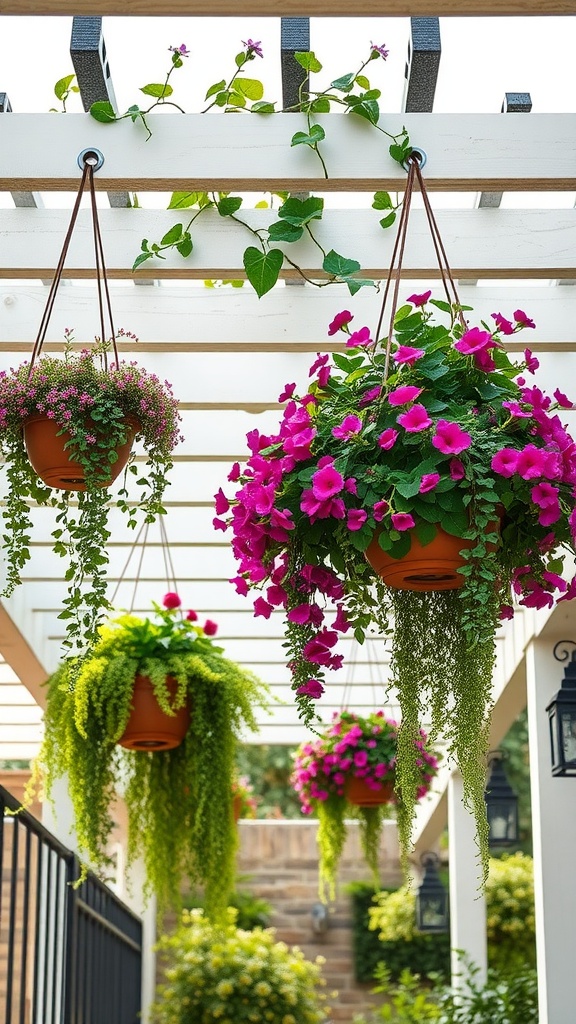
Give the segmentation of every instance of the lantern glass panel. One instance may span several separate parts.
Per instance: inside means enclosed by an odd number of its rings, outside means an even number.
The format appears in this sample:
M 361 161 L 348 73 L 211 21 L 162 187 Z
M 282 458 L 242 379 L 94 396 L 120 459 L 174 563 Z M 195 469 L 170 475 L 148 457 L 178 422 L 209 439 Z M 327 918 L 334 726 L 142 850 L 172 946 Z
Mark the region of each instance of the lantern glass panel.
M 560 730 L 562 746 L 562 753 L 564 762 L 567 763 L 573 762 L 576 766 L 576 708 L 572 709 L 562 709 L 560 716 Z

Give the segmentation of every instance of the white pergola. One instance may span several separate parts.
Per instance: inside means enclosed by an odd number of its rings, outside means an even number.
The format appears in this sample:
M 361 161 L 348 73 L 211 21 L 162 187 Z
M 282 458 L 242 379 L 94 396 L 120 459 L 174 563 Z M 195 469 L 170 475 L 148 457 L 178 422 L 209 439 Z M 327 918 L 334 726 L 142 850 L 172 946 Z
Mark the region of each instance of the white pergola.
M 292 273 L 260 301 L 250 289 L 203 289 L 204 278 L 241 279 L 245 237 L 216 214 L 207 214 L 196 233 L 194 257 L 146 263 L 135 284 L 131 268 L 142 238 L 159 239 L 178 217 L 162 208 L 122 209 L 104 195 L 207 189 L 249 193 L 282 190 L 351 196 L 351 203 L 329 204 L 317 235 L 334 249 L 361 258 L 364 276 L 384 278 L 391 255 L 393 232 L 383 233 L 367 196 L 376 189 L 402 190 L 405 176 L 369 124 L 329 114 L 325 152 L 331 178 L 323 180 L 313 153 L 303 146 L 290 150 L 291 135 L 305 123 L 300 114 L 285 114 L 266 119 L 189 114 L 151 115 L 152 139 L 129 121 L 105 127 L 84 114 L 50 115 L 12 112 L 0 96 L 0 190 L 15 197 L 0 210 L 0 370 L 26 358 L 37 330 L 51 277 L 68 223 L 68 209 L 42 208 L 41 193 L 74 191 L 78 183 L 77 153 L 96 146 L 106 159 L 95 180 L 101 197 L 101 223 L 117 324 L 139 335 L 138 345 L 120 345 L 122 353 L 172 381 L 181 403 L 185 441 L 177 451 L 166 524 L 182 598 L 203 616 L 216 619 L 227 655 L 252 669 L 271 685 L 274 701 L 251 742 L 297 743 L 305 736 L 291 700 L 280 613 L 255 619 L 250 600 L 238 597 L 228 580 L 236 573 L 227 535 L 213 532 L 213 494 L 224 484 L 231 464 L 246 457 L 245 433 L 255 427 L 265 432 L 278 423 L 278 396 L 287 381 L 305 382 L 314 353 L 341 347 L 325 331 L 335 313 L 346 305 L 361 324 L 375 322 L 378 302 L 369 288 L 351 298 L 342 285 L 324 290 L 294 285 Z M 510 349 L 522 350 L 527 342 L 541 361 L 542 386 L 574 388 L 576 370 L 576 209 L 562 200 L 555 209 L 534 206 L 539 193 L 576 193 L 576 113 L 522 114 L 441 114 L 412 98 L 410 109 L 382 116 L 384 127 L 394 133 L 405 123 L 412 142 L 427 152 L 426 179 L 431 193 L 477 193 L 475 209 L 440 208 L 438 222 L 463 301 L 487 321 L 494 311 L 526 308 L 538 325 L 528 342 L 512 339 Z M 576 634 L 576 613 L 566 603 L 550 614 L 521 612 L 499 637 L 492 739 L 496 746 L 529 698 L 542 1024 L 570 1024 L 567 957 L 576 940 L 576 894 L 566 861 L 576 842 L 576 793 L 567 782 L 551 781 L 544 707 L 560 683 L 560 669 L 550 658 L 554 639 Z M 62 629 L 58 616 L 64 591 L 61 560 L 50 552 L 51 511 L 34 511 L 33 558 L 25 569 L 23 586 L 0 609 L 0 758 L 28 758 L 37 747 L 43 681 L 59 660 Z M 428 849 L 451 818 L 453 940 L 483 963 L 482 900 L 477 900 L 473 846 L 456 779 L 446 767 L 436 796 L 422 807 L 417 824 L 417 850 Z M 61 288 L 45 348 L 58 350 L 67 325 L 84 344 L 97 332 L 88 210 L 81 211 L 64 273 L 75 285 Z M 390 0 L 385 15 L 417 19 L 450 16 L 573 14 L 569 0 Z M 334 672 L 318 710 L 326 721 L 340 707 L 350 682 L 357 709 L 374 707 L 374 672 L 386 683 L 387 657 L 382 640 L 351 654 L 355 672 Z M 106 0 L 0 0 L 0 15 L 53 15 L 114 16 L 118 6 Z M 251 0 L 241 13 L 292 18 L 350 15 L 350 0 Z M 409 281 L 437 281 L 438 273 L 421 209 L 413 213 L 405 261 Z M 165 591 L 160 536 L 151 530 L 135 607 L 142 612 Z M 210 16 L 238 14 L 234 0 L 167 0 L 162 15 Z M 115 513 L 110 555 L 111 591 L 124 566 L 133 538 Z M 323 278 L 317 248 L 302 240 L 289 253 L 312 277 Z M 125 0 L 122 13 L 136 16 L 156 13 L 150 0 Z M 500 209 L 501 193 L 530 193 L 526 207 Z M 248 200 L 243 211 L 252 226 L 266 226 L 275 213 L 252 209 Z M 376 0 L 356 0 L 353 16 L 381 14 Z M 417 86 L 418 49 L 413 37 L 408 72 Z M 118 603 L 128 602 L 134 571 L 131 567 Z

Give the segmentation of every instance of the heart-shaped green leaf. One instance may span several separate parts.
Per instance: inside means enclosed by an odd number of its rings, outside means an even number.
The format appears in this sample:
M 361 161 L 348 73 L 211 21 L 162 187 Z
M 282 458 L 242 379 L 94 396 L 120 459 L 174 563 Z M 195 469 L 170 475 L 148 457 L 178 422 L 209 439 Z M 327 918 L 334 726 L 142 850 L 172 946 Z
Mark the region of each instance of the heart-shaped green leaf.
M 243 260 L 247 278 L 259 297 L 267 293 L 276 284 L 283 263 L 284 255 L 279 249 L 273 249 L 266 253 L 254 247 L 248 247 L 244 253 Z

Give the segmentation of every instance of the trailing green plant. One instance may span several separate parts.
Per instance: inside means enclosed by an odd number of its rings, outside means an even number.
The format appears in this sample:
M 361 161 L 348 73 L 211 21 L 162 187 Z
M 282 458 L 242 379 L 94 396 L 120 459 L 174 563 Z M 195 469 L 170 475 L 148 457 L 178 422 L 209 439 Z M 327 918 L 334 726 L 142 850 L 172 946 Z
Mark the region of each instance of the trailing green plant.
M 44 354 L 32 366 L 28 361 L 0 376 L 0 451 L 8 486 L 2 509 L 6 582 L 1 595 L 8 598 L 21 581 L 21 573 L 29 559 L 32 531 L 31 506 L 38 504 L 54 509 L 56 525 L 52 532 L 53 551 L 68 563 L 62 574 L 69 587 L 59 616 L 66 624 L 65 650 L 70 654 L 84 650 L 97 639 L 99 625 L 110 606 L 106 596 L 107 582 L 110 495 L 105 486 L 119 446 L 126 442 L 131 428 L 135 428 L 135 442 L 142 441 L 147 456 L 145 466 L 135 466 L 132 452 L 123 484 L 115 497 L 115 503 L 126 517 L 129 526 L 134 527 L 140 513 L 148 523 L 164 513 L 163 497 L 173 463 L 172 451 L 180 439 L 180 415 L 170 385 L 134 363 L 106 364 L 109 345 L 99 342 L 90 350 L 72 351 L 72 331 L 67 331 L 63 358 Z M 49 487 L 39 479 L 28 458 L 22 427 L 27 419 L 39 414 L 55 422 L 66 439 L 65 450 L 83 469 L 87 490 L 70 492 Z M 132 488 L 128 483 L 133 474 L 137 478 Z M 135 338 L 121 330 L 119 336 Z
M 532 966 L 536 964 L 533 870 L 532 859 L 520 852 L 497 859 L 490 858 L 485 890 L 487 918 L 488 955 L 490 966 L 501 973 Z M 368 909 L 369 928 L 378 933 L 378 938 L 383 945 L 403 944 L 409 952 L 415 940 L 425 938 L 416 928 L 416 893 L 414 887 L 406 885 L 392 892 L 383 891 L 374 897 L 374 905 Z M 391 967 L 383 947 L 381 958 Z M 424 972 L 424 966 L 411 964 Z M 435 939 L 444 937 L 430 936 Z
M 211 638 L 218 628 L 211 619 L 198 627 L 194 610 L 182 616 L 178 594 L 165 594 L 164 608 L 154 605 L 156 621 L 125 614 L 100 629 L 100 639 L 79 666 L 69 658 L 48 681 L 44 739 L 35 766 L 35 780 L 42 778 L 49 798 L 56 778 L 67 777 L 80 853 L 97 869 L 106 866 L 106 846 L 113 824 L 112 806 L 117 790 L 121 793 L 128 811 L 128 860 L 143 856 L 149 892 L 155 892 L 160 905 L 178 905 L 182 880 L 203 886 L 206 910 L 212 917 L 224 909 L 235 878 L 234 866 L 237 834 L 232 812 L 232 784 L 239 731 L 256 728 L 255 710 L 266 705 L 268 691 L 251 672 L 226 659 Z M 130 715 L 135 675 L 148 676 L 159 705 L 168 716 L 190 702 L 190 726 L 180 747 L 155 753 L 127 751 L 117 745 Z M 176 680 L 176 690 L 171 696 L 165 677 Z
M 414 741 L 415 763 L 416 770 L 411 793 L 406 807 L 396 777 L 398 724 L 384 717 L 384 711 L 374 712 L 365 717 L 344 710 L 334 714 L 332 722 L 317 739 L 304 742 L 296 751 L 292 782 L 299 795 L 303 814 L 317 814 L 319 821 L 317 839 L 320 855 L 319 869 L 321 898 L 334 898 L 337 867 L 342 854 L 347 834 L 346 819 L 352 817 L 359 819 L 361 844 L 365 858 L 376 880 L 378 876 L 378 853 L 384 820 L 390 816 L 392 807 L 396 808 L 401 838 L 406 846 L 410 832 L 411 820 L 406 821 L 407 806 L 412 810 L 414 803 L 426 795 L 437 769 L 438 758 L 426 745 L 427 737 L 423 729 Z M 369 806 L 356 806 L 348 787 L 356 780 L 361 780 L 371 797 L 382 797 L 382 802 Z
M 389 338 L 372 337 L 368 325 L 351 331 L 352 311 L 340 311 L 327 329 L 330 336 L 344 331 L 348 352 L 318 355 L 311 368 L 309 388 L 298 398 L 295 383 L 287 383 L 278 400 L 286 404 L 278 429 L 263 435 L 256 429 L 246 436 L 251 453 L 244 465 L 234 464 L 229 475 L 233 493 L 216 493 L 214 528 L 230 530 L 239 573 L 232 581 L 241 596 L 256 590 L 254 614 L 268 618 L 276 608 L 284 608 L 287 657 L 300 716 L 308 723 L 314 722 L 327 671 L 340 669 L 339 636 L 349 630 L 360 643 L 370 629 L 391 636 L 391 672 L 402 714 L 398 738 L 397 784 L 411 821 L 417 772 L 413 746 L 425 715 L 431 723 L 431 740 L 441 733 L 464 781 L 464 800 L 475 816 L 483 879 L 487 870 L 488 834 L 484 796 L 496 631 L 500 620 L 513 617 L 515 600 L 524 607 L 543 608 L 576 597 L 576 513 L 573 494 L 576 481 L 576 445 L 557 413 L 573 404 L 558 387 L 552 399 L 525 378 L 539 366 L 529 349 L 514 363 L 502 340 L 534 325 L 524 311 L 516 309 L 511 320 L 495 312 L 495 327 L 467 325 L 459 304 L 433 299 L 429 290 L 411 296 L 395 315 Z M 417 544 L 425 551 L 439 536 L 458 539 L 450 589 L 419 592 L 380 578 L 380 562 L 394 570 Z M 406 850 L 410 835 L 400 820 L 402 847 Z
M 234 910 L 230 910 L 225 924 L 215 927 L 206 920 L 199 909 L 183 913 L 183 922 L 174 934 L 162 937 L 158 945 L 162 959 L 166 963 L 165 982 L 159 986 L 151 1017 L 154 1024 L 212 1024 L 216 1019 L 222 1024 L 324 1024 L 329 1013 L 320 970 L 323 958 L 318 957 L 315 962 L 307 961 L 300 950 L 275 941 L 274 930 L 243 931 L 236 926 Z
M 172 193 L 168 209 L 190 210 L 190 217 L 171 226 L 159 241 L 142 240 L 141 249 L 134 262 L 134 271 L 150 260 L 165 259 L 168 252 L 175 251 L 184 258 L 190 258 L 194 248 L 193 230 L 197 219 L 211 213 L 235 223 L 251 236 L 251 243 L 244 252 L 243 263 L 247 279 L 260 297 L 275 285 L 283 267 L 289 267 L 314 286 L 321 287 L 334 283 L 346 283 L 351 294 L 375 282 L 361 276 L 361 265 L 359 261 L 322 246 L 314 230 L 323 216 L 324 198 L 312 195 L 303 200 L 284 192 L 272 194 L 269 201 L 259 201 L 258 207 L 272 206 L 276 194 L 281 200 L 277 220 L 264 227 L 254 227 L 245 217 L 238 214 L 245 198 L 223 192 L 183 191 Z M 374 61 L 386 60 L 388 53 L 384 45 L 371 44 L 367 58 L 360 62 L 358 69 L 339 76 L 324 87 L 313 88 L 310 84 L 322 71 L 322 65 L 313 51 L 295 52 L 294 59 L 299 68 L 301 80 L 296 103 L 279 111 L 276 102 L 264 99 L 264 87 L 261 81 L 246 74 L 253 62 L 264 57 L 261 42 L 249 38 L 235 56 L 233 74 L 208 86 L 205 99 L 209 102 L 201 113 L 218 110 L 228 113 L 268 116 L 288 111 L 304 115 L 304 125 L 289 137 L 290 148 L 304 146 L 310 148 L 319 160 L 324 178 L 329 178 L 323 152 L 326 120 L 321 124 L 317 117 L 339 108 L 369 124 L 389 141 L 389 152 L 392 159 L 402 164 L 412 148 L 405 128 L 393 135 L 380 123 L 380 89 L 373 87 L 365 73 Z M 144 108 L 137 102 L 119 115 L 109 101 L 96 101 L 90 108 L 91 116 L 102 123 L 109 124 L 128 119 L 144 126 L 149 140 L 152 136 L 150 116 L 154 110 L 169 107 L 183 114 L 183 108 L 174 101 L 173 74 L 185 64 L 190 52 L 185 44 L 169 47 L 170 64 L 163 81 L 147 83 L 139 91 L 152 101 Z M 311 278 L 288 253 L 277 247 L 277 243 L 296 243 L 303 237 L 311 240 L 322 256 L 322 280 Z M 380 214 L 380 225 L 385 229 L 395 222 L 397 205 L 388 192 L 380 190 L 374 194 L 372 207 Z M 70 75 L 59 80 L 54 90 L 65 111 L 74 76 Z
M 355 978 L 358 982 L 365 983 L 374 981 L 376 967 L 381 961 L 385 964 L 393 980 L 398 980 L 403 970 L 418 971 L 422 976 L 437 975 L 439 979 L 448 980 L 450 973 L 450 936 L 446 934 L 427 934 L 414 932 L 409 940 L 400 937 L 384 941 L 379 936 L 377 932 L 370 928 L 370 910 L 379 892 L 394 892 L 393 888 L 380 890 L 368 882 L 354 882 L 346 885 L 344 889 L 351 899 L 352 921 L 352 936 Z

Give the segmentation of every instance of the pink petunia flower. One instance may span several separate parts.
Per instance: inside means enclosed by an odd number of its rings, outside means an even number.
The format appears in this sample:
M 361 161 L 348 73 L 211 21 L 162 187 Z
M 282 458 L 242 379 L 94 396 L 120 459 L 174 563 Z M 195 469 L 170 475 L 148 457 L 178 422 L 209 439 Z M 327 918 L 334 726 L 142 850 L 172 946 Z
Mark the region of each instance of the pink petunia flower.
M 269 619 L 273 609 L 272 605 L 267 602 L 264 598 L 258 597 L 254 602 L 254 617 L 262 617 Z
M 407 301 L 411 303 L 416 307 L 421 307 L 425 305 L 431 295 L 431 290 L 429 290 L 424 293 L 418 294 L 414 294 L 408 297 Z
M 373 506 L 373 516 L 375 521 L 378 522 L 382 521 L 386 512 L 388 511 L 389 505 L 387 501 L 383 500 L 376 502 Z
M 440 479 L 440 475 L 437 473 L 429 473 L 422 476 L 419 489 L 419 493 L 426 493 L 434 489 L 437 485 Z
M 533 320 L 528 317 L 524 311 L 518 309 L 513 313 L 516 323 L 523 328 L 535 328 L 535 324 Z
M 169 592 L 164 595 L 162 603 L 166 609 L 171 610 L 175 609 L 180 607 L 182 603 L 180 598 L 178 594 L 174 592 Z
M 462 480 L 465 476 L 465 468 L 461 460 L 455 458 L 450 461 L 449 466 L 449 470 L 450 476 L 452 480 L 457 481 Z
M 515 333 L 514 325 L 500 313 L 493 313 L 491 315 L 495 322 L 497 330 L 506 335 L 511 335 Z
M 495 342 L 491 334 L 476 327 L 474 327 L 465 332 L 461 338 L 455 342 L 454 347 L 456 350 L 466 355 L 472 354 L 495 346 Z
M 404 385 L 389 393 L 388 398 L 390 405 L 395 406 L 405 405 L 419 397 L 424 389 L 409 385 Z
M 539 360 L 535 357 L 533 355 L 530 349 L 526 348 L 524 351 L 524 357 L 526 364 L 526 368 L 529 372 L 533 374 L 539 367 Z
M 410 513 L 399 512 L 391 514 L 391 521 L 394 528 L 400 532 L 403 532 L 414 527 L 415 525 L 415 521 Z
M 436 432 L 432 439 L 432 445 L 444 454 L 452 454 L 456 455 L 469 448 L 472 442 L 471 435 L 460 427 L 457 423 L 444 420 L 439 420 L 436 425 Z
M 414 433 L 424 430 L 432 425 L 432 421 L 425 407 L 419 404 L 415 404 L 412 408 L 398 417 L 397 422 L 408 432 Z
M 325 691 L 323 686 L 317 679 L 311 679 L 306 683 L 297 688 L 296 693 L 301 696 L 308 696 L 314 699 L 319 699 Z
M 348 511 L 347 522 L 348 529 L 352 531 L 359 531 L 367 520 L 367 514 L 365 510 L 361 509 L 352 509 Z
M 204 622 L 203 631 L 206 636 L 213 636 L 217 634 L 218 628 L 217 623 L 212 620 L 208 619 Z
M 565 409 L 572 409 L 573 405 L 572 401 L 562 392 L 557 388 L 554 392 L 554 397 L 560 406 Z
M 497 453 L 493 457 L 491 461 L 491 467 L 493 471 L 504 477 L 511 477 L 516 471 L 519 453 L 516 449 L 508 448 L 503 448 Z
M 332 435 L 338 439 L 348 439 L 361 431 L 362 427 L 362 420 L 357 416 L 353 414 L 349 414 L 344 419 L 341 424 L 332 429 Z
M 369 327 L 365 326 L 349 335 L 346 341 L 346 347 L 350 348 L 357 347 L 366 347 L 371 344 L 373 344 L 373 340 L 370 335 Z
M 378 445 L 384 450 L 390 450 L 394 445 L 398 436 L 398 431 L 392 428 L 387 428 L 378 436 Z
M 344 486 L 344 479 L 340 473 L 331 465 L 325 465 L 316 472 L 312 478 L 312 492 L 315 498 L 323 501 L 341 492 Z
M 419 359 L 426 355 L 424 350 L 408 346 L 399 346 L 397 350 L 394 354 L 394 359 L 397 365 L 401 365 L 405 364 L 411 366 Z
M 230 504 L 223 491 L 220 487 L 218 491 L 214 496 L 215 500 L 215 510 L 218 516 L 226 513 L 230 509 Z
M 197 621 L 198 617 L 198 615 L 195 610 L 190 609 L 187 613 L 186 616 L 186 620 L 192 622 Z
M 345 327 L 354 318 L 350 311 L 346 310 L 343 310 L 334 317 L 328 328 L 328 335 L 332 336 Z
M 518 454 L 516 471 L 524 480 L 534 479 L 545 474 L 548 458 L 548 453 L 541 449 L 533 445 L 527 445 Z
M 284 386 L 284 389 L 281 393 L 278 398 L 278 402 L 281 403 L 285 402 L 292 398 L 293 395 L 296 388 L 296 383 L 289 383 Z

